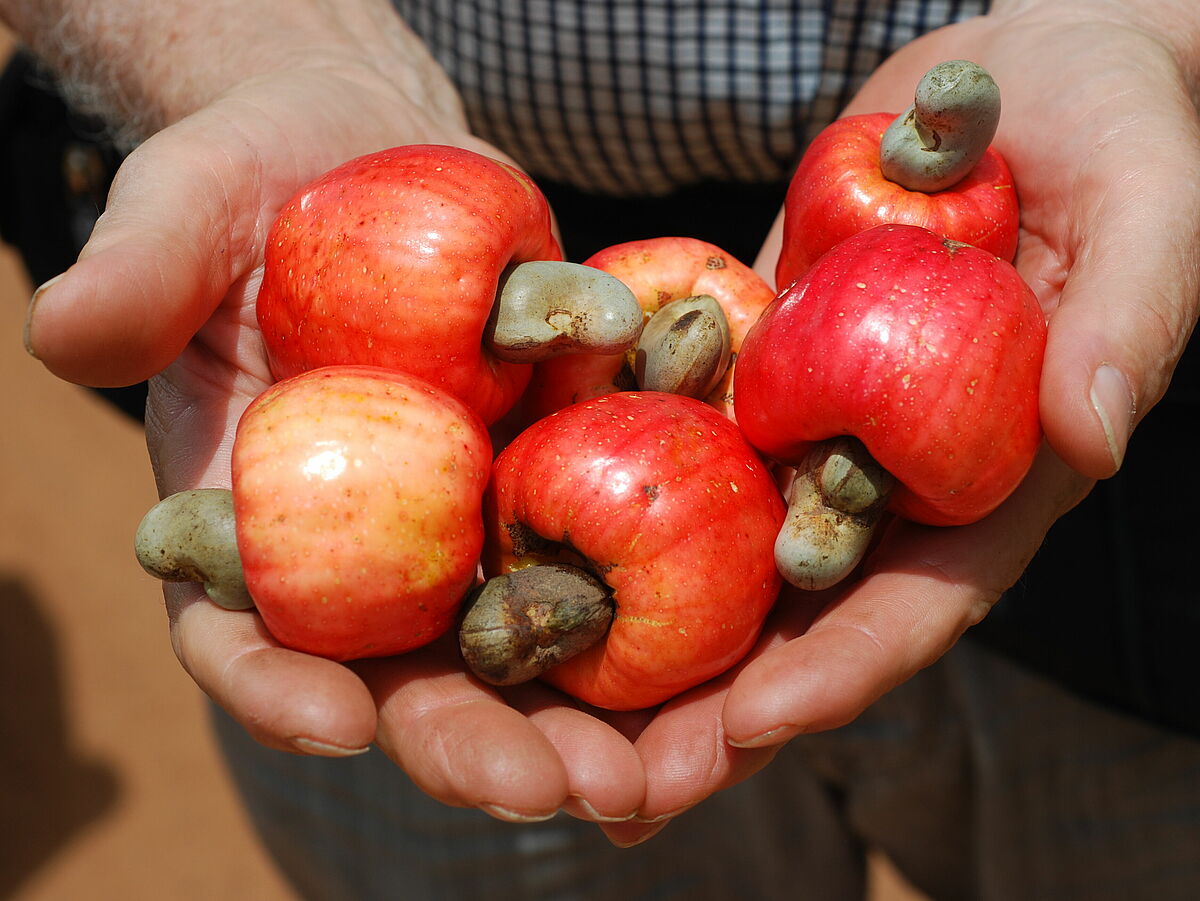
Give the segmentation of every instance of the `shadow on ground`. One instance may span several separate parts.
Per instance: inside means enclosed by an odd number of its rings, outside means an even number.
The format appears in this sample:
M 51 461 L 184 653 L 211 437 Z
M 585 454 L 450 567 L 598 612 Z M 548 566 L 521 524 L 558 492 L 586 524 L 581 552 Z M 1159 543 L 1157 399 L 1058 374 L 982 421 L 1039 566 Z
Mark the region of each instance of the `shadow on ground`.
M 28 586 L 0 572 L 0 608 L 5 615 L 0 637 L 0 742 L 0 798 L 3 802 L 2 830 L 6 838 L 0 844 L 0 898 L 12 897 L 21 885 L 81 831 L 113 809 L 122 791 L 115 768 L 102 760 L 93 759 L 74 745 L 63 692 L 62 655 L 54 632 Z

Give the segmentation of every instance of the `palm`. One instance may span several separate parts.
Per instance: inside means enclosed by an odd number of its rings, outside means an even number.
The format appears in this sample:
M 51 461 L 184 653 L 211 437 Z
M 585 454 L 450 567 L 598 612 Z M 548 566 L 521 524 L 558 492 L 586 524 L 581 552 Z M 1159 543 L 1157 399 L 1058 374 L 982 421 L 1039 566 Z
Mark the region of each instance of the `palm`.
M 1043 382 L 1043 419 L 1050 444 L 1014 496 L 990 517 L 969 527 L 941 530 L 893 521 L 859 581 L 849 588 L 805 597 L 801 591 L 786 593 L 758 647 L 737 674 L 676 701 L 649 726 L 636 743 L 647 769 L 647 816 L 684 808 L 767 764 L 778 745 L 799 732 L 832 728 L 852 720 L 876 698 L 940 657 L 1020 575 L 1050 525 L 1088 493 L 1092 478 L 1110 475 L 1114 458 L 1090 402 L 1087 387 L 1095 366 L 1112 358 L 1134 379 L 1140 402 L 1148 406 L 1161 395 L 1195 318 L 1199 144 L 1194 110 L 1161 44 L 1115 26 L 997 26 L 987 17 L 933 33 L 898 52 L 870 80 L 846 112 L 901 111 L 912 101 L 912 88 L 929 66 L 946 59 L 969 58 L 989 68 L 1003 92 L 1005 111 L 996 143 L 1012 168 L 1022 203 L 1022 232 L 1017 267 L 1039 296 L 1051 324 Z M 730 738 L 755 748 L 734 748 L 713 732 L 716 721 Z M 605 827 L 623 833 L 647 827 Z
M 207 602 L 197 586 L 171 585 L 167 591 L 173 641 L 184 665 L 202 688 L 264 744 L 288 750 L 335 754 L 365 747 L 374 740 L 428 793 L 447 803 L 485 807 L 502 816 L 543 817 L 562 807 L 589 816 L 620 817 L 632 814 L 642 800 L 643 771 L 629 741 L 615 729 L 534 685 L 499 695 L 467 677 L 450 641 L 400 658 L 345 666 L 278 647 L 254 614 L 224 611 Z M 162 493 L 192 486 L 227 486 L 234 429 L 242 411 L 271 381 L 253 313 L 266 229 L 278 208 L 302 183 L 351 156 L 394 144 L 429 140 L 462 144 L 500 156 L 460 130 L 420 121 L 380 128 L 385 115 L 355 117 L 355 106 L 379 99 L 352 94 L 322 108 L 335 110 L 350 123 L 314 121 L 311 93 L 297 109 L 278 103 L 277 86 L 263 85 L 160 134 L 133 156 L 114 192 L 110 216 L 92 252 L 124 229 L 177 265 L 164 273 L 163 293 L 184 292 L 191 301 L 163 336 L 166 341 L 192 335 L 165 370 L 152 379 L 146 433 Z M 158 195 L 158 203 L 177 204 L 179 229 L 150 235 L 124 218 L 134 211 L 139 177 L 165 171 L 177 175 Z M 220 207 L 189 207 L 189 198 L 229 198 Z

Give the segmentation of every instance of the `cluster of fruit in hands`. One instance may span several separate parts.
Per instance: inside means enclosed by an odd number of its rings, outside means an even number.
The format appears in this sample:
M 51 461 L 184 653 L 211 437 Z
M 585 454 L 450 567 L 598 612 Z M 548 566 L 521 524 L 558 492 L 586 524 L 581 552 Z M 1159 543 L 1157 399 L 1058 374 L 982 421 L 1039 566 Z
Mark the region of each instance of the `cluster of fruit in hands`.
M 651 707 L 729 668 L 749 651 L 785 580 L 802 588 L 828 588 L 855 571 L 884 512 L 931 525 L 965 524 L 990 513 L 1022 480 L 1041 438 L 1036 399 L 1046 328 L 1037 301 L 1011 265 L 1017 234 L 1016 194 L 1007 167 L 990 145 L 1000 110 L 995 85 L 979 66 L 954 60 L 928 72 L 909 112 L 845 118 L 828 127 L 803 158 L 788 193 L 777 293 L 749 268 L 711 244 L 682 236 L 635 241 L 605 249 L 580 265 L 562 262 L 546 201 L 525 174 L 475 153 L 445 146 L 404 146 L 353 160 L 307 186 L 283 209 L 269 236 L 257 314 L 275 383 L 243 413 L 234 444 L 231 489 L 199 489 L 168 497 L 146 515 L 137 536 L 139 560 L 161 579 L 202 581 L 217 604 L 256 608 L 271 634 L 284 646 L 340 660 L 398 654 L 427 644 L 457 627 L 464 661 L 480 679 L 502 686 L 538 677 L 588 703 L 613 710 Z M 494 456 L 490 431 L 517 435 Z

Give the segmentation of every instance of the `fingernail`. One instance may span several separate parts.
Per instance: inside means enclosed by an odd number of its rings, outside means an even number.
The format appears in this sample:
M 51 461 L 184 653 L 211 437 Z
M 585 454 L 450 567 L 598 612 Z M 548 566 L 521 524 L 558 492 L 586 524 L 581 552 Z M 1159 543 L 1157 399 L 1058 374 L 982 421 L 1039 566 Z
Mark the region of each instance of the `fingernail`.
M 617 823 L 631 821 L 637 815 L 633 813 L 621 816 L 602 815 L 585 799 L 579 796 L 570 796 L 564 805 L 564 811 L 577 818 L 591 822 L 602 823 Z
M 729 745 L 736 748 L 752 750 L 781 744 L 803 731 L 800 727 L 792 725 L 784 725 L 745 739 L 734 739 L 727 736 L 726 740 Z
M 663 814 L 653 817 L 634 816 L 632 819 L 636 822 L 644 824 L 658 824 L 667 822 L 675 818 L 689 810 L 693 805 L 687 805 Z
M 484 803 L 478 805 L 481 810 L 496 818 L 507 822 L 527 824 L 547 821 L 555 816 L 557 811 L 546 814 L 523 814 L 491 803 Z
M 1119 469 L 1122 463 L 1135 412 L 1135 400 L 1127 380 L 1123 373 L 1113 365 L 1105 363 L 1098 367 L 1093 377 L 1090 393 L 1090 400 L 1104 430 L 1106 443 L 1115 469 Z
M 671 820 L 664 820 L 641 834 L 637 838 L 628 841 L 609 838 L 616 847 L 624 849 L 632 848 L 645 842 L 652 838 L 664 829 Z
M 44 283 L 35 290 L 28 306 L 23 332 L 23 341 L 26 352 L 35 359 L 39 359 L 37 354 L 33 347 L 31 339 L 31 325 L 35 310 L 39 302 L 47 291 L 61 279 L 65 273 L 61 273 Z
M 331 757 L 348 757 L 361 755 L 370 750 L 369 746 L 363 747 L 349 748 L 307 738 L 301 737 L 295 737 L 291 739 L 291 743 L 299 751 L 306 754 Z

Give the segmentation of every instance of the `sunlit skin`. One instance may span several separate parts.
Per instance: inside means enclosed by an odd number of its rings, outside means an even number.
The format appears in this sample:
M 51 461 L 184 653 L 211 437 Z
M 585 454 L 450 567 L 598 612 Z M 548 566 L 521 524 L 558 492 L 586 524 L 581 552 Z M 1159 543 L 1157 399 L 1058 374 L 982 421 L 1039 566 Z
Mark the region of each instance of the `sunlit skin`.
M 232 471 L 238 542 L 249 590 L 269 631 L 284 646 L 336 660 L 392 655 L 430 643 L 449 629 L 461 600 L 474 582 L 483 536 L 480 502 L 490 467 L 491 447 L 484 425 L 465 405 L 416 377 L 370 367 L 324 367 L 276 384 L 254 401 L 241 419 L 233 448 Z
M 619 711 L 653 706 L 728 669 L 750 649 L 781 585 L 771 551 L 783 514 L 783 500 L 766 467 L 729 420 L 699 400 L 654 392 L 623 392 L 577 404 L 531 426 L 497 457 L 486 507 L 488 542 L 483 560 L 488 576 L 553 559 L 582 563 L 613 590 L 616 614 L 607 637 L 579 656 L 542 674 L 547 682 L 590 704 Z
M 729 325 L 731 350 L 736 357 L 745 333 L 774 297 L 774 291 L 756 271 L 715 245 L 694 238 L 669 236 L 622 243 L 603 249 L 584 262 L 617 277 L 633 291 L 648 318 L 671 301 L 703 294 L 710 295 L 720 304 Z M 522 412 L 527 421 L 533 421 L 572 403 L 631 387 L 621 382 L 628 357 L 624 355 L 579 355 L 551 360 L 536 365 L 532 381 L 522 401 Z M 734 367 L 733 363 L 705 400 L 725 415 L 732 416 L 732 380 Z
M 794 174 L 786 197 L 782 247 L 776 268 L 776 283 L 781 290 L 806 272 L 822 254 L 841 241 L 865 229 L 888 222 L 921 226 L 944 236 L 977 246 L 1011 262 L 1015 254 L 1018 234 L 1018 198 L 1013 178 L 1004 158 L 991 147 L 969 175 L 951 188 L 930 194 L 910 190 L 885 178 L 880 168 L 879 141 L 896 114 L 870 113 L 846 117 L 827 126 L 812 142 Z
M 530 366 L 500 362 L 482 348 L 482 336 L 502 272 L 511 264 L 533 260 L 559 260 L 562 255 L 550 229 L 550 214 L 546 201 L 525 175 L 505 164 L 464 149 L 414 144 L 356 158 L 308 184 L 283 208 L 267 238 L 264 276 L 256 307 L 272 373 L 279 379 L 322 365 L 355 363 L 385 366 L 419 375 L 466 402 L 489 423 L 511 408 L 530 377 Z

